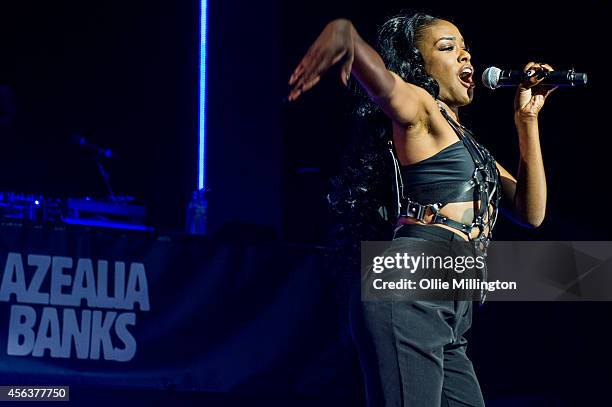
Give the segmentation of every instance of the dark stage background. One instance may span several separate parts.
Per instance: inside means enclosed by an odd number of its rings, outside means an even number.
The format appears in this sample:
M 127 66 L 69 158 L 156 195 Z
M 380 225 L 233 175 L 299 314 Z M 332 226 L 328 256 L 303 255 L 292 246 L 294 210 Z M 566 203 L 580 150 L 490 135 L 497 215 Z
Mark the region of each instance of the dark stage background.
M 12 127 L 2 129 L 2 189 L 31 193 L 40 192 L 50 195 L 103 197 L 106 191 L 91 154 L 80 149 L 72 140 L 72 135 L 77 132 L 93 143 L 112 149 L 119 159 L 110 163 L 112 182 L 118 194 L 131 195 L 148 204 L 153 211 L 152 222 L 166 226 L 178 224 L 188 189 L 195 184 L 194 147 L 197 134 L 197 59 L 198 39 L 196 35 L 198 20 L 196 2 L 169 3 L 137 1 L 84 2 L 67 0 L 58 2 L 3 2 L 0 8 L 0 82 L 10 85 L 14 94 L 15 113 Z
M 350 143 L 350 96 L 333 71 L 296 103 L 285 103 L 289 74 L 328 20 L 338 17 L 350 17 L 364 38 L 373 43 L 377 26 L 388 16 L 407 6 L 455 21 L 470 45 L 477 76 L 489 65 L 519 69 L 530 60 L 543 61 L 563 70 L 573 67 L 589 75 L 589 88 L 576 90 L 558 89 L 550 98 L 541 114 L 541 137 L 549 191 L 547 219 L 541 228 L 530 231 L 500 220 L 496 239 L 610 240 L 605 207 L 611 195 L 608 186 L 608 99 L 610 92 L 606 74 L 608 54 L 608 15 L 601 2 L 585 2 L 566 8 L 554 3 L 518 3 L 511 7 L 496 3 L 378 1 L 367 3 L 314 0 L 306 2 L 215 0 L 210 5 L 209 123 L 209 184 L 213 191 L 210 204 L 211 230 L 236 222 L 262 225 L 290 243 L 318 244 L 323 242 L 333 221 L 325 204 L 329 177 L 339 171 L 340 158 Z M 72 143 L 71 134 L 80 133 L 92 142 L 113 149 L 120 158 L 112 164 L 113 184 L 119 193 L 135 196 L 150 208 L 150 222 L 164 230 L 181 230 L 186 202 L 196 182 L 197 96 L 199 1 L 87 1 L 65 0 L 57 2 L 3 2 L 0 6 L 0 108 L 4 109 L 0 130 L 0 190 L 38 192 L 55 196 L 102 196 L 106 192 L 91 157 Z M 486 396 L 492 400 L 524 394 L 542 394 L 546 397 L 571 392 L 588 395 L 612 384 L 608 370 L 612 359 L 607 351 L 605 331 L 612 307 L 607 303 L 575 304 L 513 304 L 491 303 L 477 310 L 469 349 Z M 518 148 L 512 120 L 512 90 L 500 90 L 493 93 L 478 85 L 473 103 L 462 112 L 462 118 L 507 169 L 516 171 Z
M 130 195 L 149 206 L 149 223 L 164 230 L 183 230 L 186 204 L 196 186 L 197 170 L 199 43 L 199 1 L 111 1 L 99 2 L 63 0 L 58 2 L 2 2 L 0 10 L 0 110 L 15 110 L 0 125 L 1 176 L 0 190 L 67 196 L 105 196 L 106 190 L 91 155 L 72 142 L 74 133 L 80 134 L 95 144 L 112 149 L 119 158 L 110 163 L 112 183 L 118 194 Z M 239 221 L 265 225 L 275 231 L 280 230 L 280 81 L 279 8 L 276 3 L 264 4 L 229 1 L 211 1 L 209 7 L 209 74 L 208 147 L 211 230 L 226 223 Z

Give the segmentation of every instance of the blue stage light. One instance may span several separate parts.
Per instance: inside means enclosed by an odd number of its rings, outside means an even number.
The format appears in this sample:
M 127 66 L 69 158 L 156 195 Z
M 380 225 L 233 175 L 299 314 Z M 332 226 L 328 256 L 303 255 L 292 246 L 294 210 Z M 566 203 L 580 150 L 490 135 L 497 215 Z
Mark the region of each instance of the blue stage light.
M 202 0 L 200 12 L 200 58 L 199 81 L 199 127 L 198 150 L 198 190 L 203 189 L 206 183 L 206 121 L 207 83 L 206 79 L 207 67 L 207 11 L 208 7 L 207 0 Z

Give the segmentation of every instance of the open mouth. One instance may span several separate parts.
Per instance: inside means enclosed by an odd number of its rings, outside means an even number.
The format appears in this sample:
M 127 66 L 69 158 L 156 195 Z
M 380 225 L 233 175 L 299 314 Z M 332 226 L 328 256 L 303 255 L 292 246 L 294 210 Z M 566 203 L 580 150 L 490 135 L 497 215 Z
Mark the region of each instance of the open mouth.
M 473 80 L 473 76 L 474 70 L 472 66 L 464 66 L 459 73 L 459 79 L 463 86 L 467 88 L 471 88 L 475 87 L 475 84 Z

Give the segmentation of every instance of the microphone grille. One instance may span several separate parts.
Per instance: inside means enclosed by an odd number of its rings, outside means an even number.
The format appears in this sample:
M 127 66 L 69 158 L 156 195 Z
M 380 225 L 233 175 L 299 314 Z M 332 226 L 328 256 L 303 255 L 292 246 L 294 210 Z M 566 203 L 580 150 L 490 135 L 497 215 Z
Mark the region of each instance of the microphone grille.
M 493 66 L 488 68 L 483 72 L 482 77 L 482 82 L 484 86 L 490 89 L 495 89 L 498 87 L 498 83 L 501 73 L 501 69 Z

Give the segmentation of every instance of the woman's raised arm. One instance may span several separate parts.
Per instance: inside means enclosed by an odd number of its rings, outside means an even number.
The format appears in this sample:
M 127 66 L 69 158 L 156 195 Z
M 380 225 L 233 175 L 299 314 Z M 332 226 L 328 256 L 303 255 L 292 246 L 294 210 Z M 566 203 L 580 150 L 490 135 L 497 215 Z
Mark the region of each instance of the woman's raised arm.
M 379 54 L 362 39 L 351 22 L 345 19 L 339 19 L 331 22 L 327 25 L 302 59 L 291 76 L 289 83 L 292 88 L 288 98 L 291 102 L 317 84 L 324 73 L 332 66 L 338 62 L 342 62 L 341 75 L 341 80 L 346 86 L 351 74 L 356 78 L 372 99 L 376 103 L 394 120 L 401 123 L 414 123 L 419 112 L 419 94 L 418 87 L 405 82 L 398 76 L 388 70 Z

